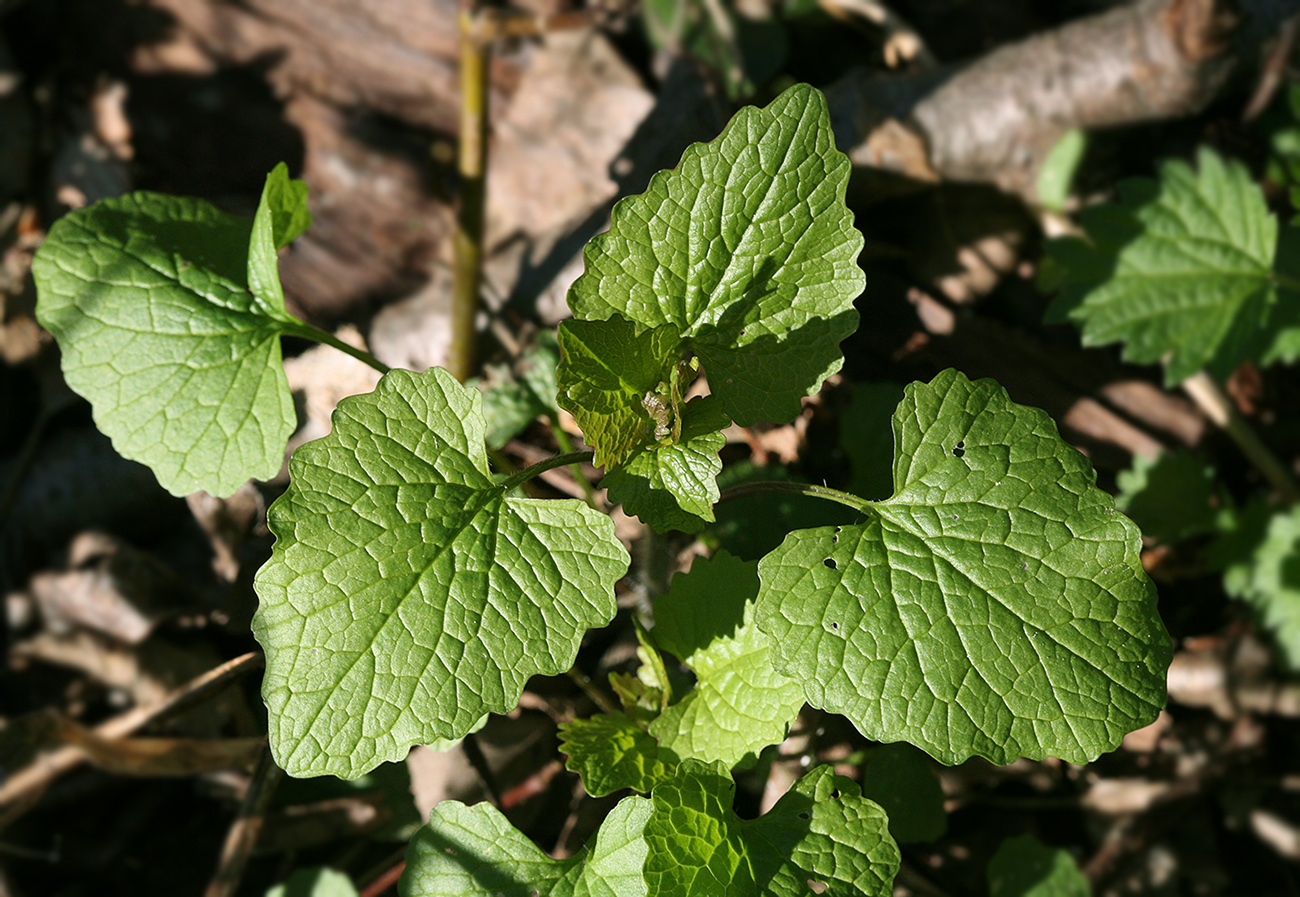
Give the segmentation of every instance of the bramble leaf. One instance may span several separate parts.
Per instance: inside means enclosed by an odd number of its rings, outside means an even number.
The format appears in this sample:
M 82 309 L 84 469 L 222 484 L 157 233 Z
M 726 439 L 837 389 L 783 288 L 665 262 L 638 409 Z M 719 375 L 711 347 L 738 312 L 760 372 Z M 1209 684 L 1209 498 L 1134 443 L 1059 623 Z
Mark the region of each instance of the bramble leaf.
M 678 360 L 679 339 L 672 327 L 659 327 L 637 334 L 634 323 L 617 316 L 605 322 L 563 321 L 558 332 L 562 358 L 558 374 L 559 404 L 573 415 L 595 453 L 595 465 L 610 468 L 624 461 L 638 446 L 655 439 L 656 422 L 647 404 L 670 378 Z
M 453 800 L 443 801 L 432 809 L 429 824 L 420 830 L 407 848 L 407 867 L 398 888 L 402 897 L 645 897 L 647 890 L 641 873 L 647 850 L 641 832 L 652 811 L 650 799 L 629 796 L 620 802 L 603 821 L 591 849 L 560 861 L 547 856 L 490 804 L 481 803 L 471 807 Z
M 767 814 L 754 821 L 741 820 L 733 811 L 734 785 L 729 776 L 696 760 L 685 761 L 674 778 L 659 785 L 652 794 L 653 810 L 643 828 L 648 852 L 643 869 L 649 897 L 705 894 L 717 897 L 804 897 L 811 891 L 829 897 L 888 897 L 901 857 L 887 830 L 885 814 L 877 805 L 861 797 L 856 783 L 834 774 L 831 766 L 818 767 L 799 780 Z
M 38 320 L 59 340 L 65 377 L 71 388 L 91 402 L 96 423 L 123 456 L 148 465 L 165 489 L 179 496 L 202 489 L 223 497 L 231 494 L 250 478 L 269 479 L 281 469 L 286 442 L 297 421 L 282 364 L 279 336 L 299 323 L 286 312 L 277 278 L 252 292 L 248 281 L 251 222 L 224 213 L 202 200 L 140 192 L 108 200 L 68 214 L 54 224 L 32 267 L 39 293 Z
M 621 712 L 574 720 L 560 726 L 561 750 L 568 755 L 567 768 L 580 774 L 586 791 L 594 797 L 603 797 L 626 787 L 647 794 L 658 783 L 669 776 L 676 759 L 662 755 L 657 740 Z
M 584 253 L 586 270 L 569 291 L 569 302 L 578 320 L 597 321 L 621 315 L 645 329 L 672 324 L 688 349 L 702 360 L 712 393 L 722 399 L 724 413 L 744 426 L 759 420 L 785 422 L 797 415 L 801 398 L 814 393 L 842 365 L 839 343 L 856 329 L 858 316 L 852 305 L 866 283 L 856 259 L 864 242 L 844 201 L 850 165 L 835 146 L 824 97 L 803 83 L 788 89 L 767 107 L 741 109 L 716 140 L 687 148 L 677 168 L 654 175 L 645 193 L 623 199 L 616 205 L 610 230 L 590 241 Z
M 714 520 L 714 506 L 720 495 L 716 479 L 723 466 L 719 454 L 726 441 L 722 430 L 728 422 L 714 397 L 706 396 L 689 401 L 682 410 L 681 438 L 679 442 L 651 443 L 638 449 L 622 464 L 610 470 L 602 481 L 611 502 L 622 503 L 625 511 L 661 532 L 676 530 L 693 533 Z
M 759 587 L 757 565 L 721 552 L 711 559 L 697 558 L 689 572 L 676 574 L 668 592 L 654 601 L 656 622 L 654 634 L 659 646 L 678 657 L 697 676 L 697 684 L 681 700 L 665 709 L 649 726 L 649 731 L 674 757 L 723 762 L 729 769 L 767 746 L 782 741 L 805 701 L 800 683 L 773 670 L 769 657 L 769 640 L 752 621 Z
M 354 778 L 384 761 L 401 759 L 412 744 L 461 736 L 485 713 L 513 710 L 528 676 L 569 670 L 585 629 L 608 623 L 615 613 L 613 585 L 630 563 L 609 519 L 575 500 L 535 500 L 510 497 L 488 475 L 480 393 L 460 385 L 443 369 L 423 374 L 395 371 L 382 378 L 374 393 L 343 399 L 334 415 L 332 434 L 298 448 L 291 462 L 291 486 L 267 513 L 278 541 L 255 583 L 261 602 L 252 627 L 267 656 L 263 695 L 270 713 L 270 743 L 279 764 L 294 775 L 330 774 Z
M 1247 601 L 1257 609 L 1264 626 L 1274 634 L 1283 661 L 1291 670 L 1300 670 L 1300 508 L 1272 509 L 1261 503 L 1252 505 L 1238 512 L 1224 536 L 1212 548 L 1207 559 L 1224 570 L 1224 590 L 1233 597 Z
M 1005 840 L 990 861 L 987 872 L 990 897 L 1091 897 L 1091 887 L 1087 878 L 1067 851 L 1048 847 L 1031 835 L 1026 834 Z
M 1161 164 L 1159 182 L 1139 178 L 1120 184 L 1118 202 L 1085 211 L 1080 217 L 1090 241 L 1069 237 L 1049 244 L 1049 254 L 1064 270 L 1064 285 L 1048 311 L 1049 321 L 1072 320 L 1082 328 L 1083 343 L 1090 346 L 1124 342 L 1123 358 L 1138 363 L 1156 363 L 1167 357 L 1164 380 L 1172 386 L 1204 368 L 1223 378 L 1245 359 L 1257 357 L 1267 349 L 1269 317 L 1278 298 L 1272 273 L 1279 226 L 1245 167 L 1203 148 L 1198 157 L 1199 173 L 1178 159 Z
M 775 668 L 802 681 L 809 704 L 846 715 L 869 739 L 912 742 L 946 764 L 979 754 L 995 763 L 1053 755 L 1080 764 L 1116 747 L 1124 734 L 1152 721 L 1163 704 L 1171 644 L 1156 611 L 1154 589 L 1140 567 L 1140 533 L 1095 484 L 1095 474 L 1082 455 L 1061 440 L 1051 419 L 1042 411 L 1012 403 L 1002 388 L 989 379 L 973 382 L 949 369 L 927 384 L 911 384 L 895 414 L 894 496 L 882 502 L 862 502 L 868 520 L 858 525 L 796 531 L 761 562 L 757 625 L 771 637 Z

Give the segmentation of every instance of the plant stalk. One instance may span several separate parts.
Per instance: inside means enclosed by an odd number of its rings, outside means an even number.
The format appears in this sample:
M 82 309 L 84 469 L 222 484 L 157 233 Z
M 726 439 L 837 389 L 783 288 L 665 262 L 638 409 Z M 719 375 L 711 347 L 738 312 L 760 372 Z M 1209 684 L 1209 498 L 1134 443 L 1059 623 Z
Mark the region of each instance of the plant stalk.
M 1249 460 L 1288 503 L 1300 502 L 1300 486 L 1285 465 L 1266 445 L 1238 412 L 1230 400 L 1206 372 L 1201 371 L 1182 383 L 1183 389 L 1214 423 L 1226 432 Z
M 382 375 L 390 372 L 391 368 L 366 351 L 351 345 L 339 339 L 332 334 L 301 321 L 295 320 L 284 328 L 285 335 L 293 335 L 303 337 L 333 347 L 366 364 L 377 371 Z
M 490 39 L 481 34 L 480 16 L 473 8 L 473 0 L 463 0 L 459 14 L 461 109 L 458 164 L 460 185 L 458 218 L 455 242 L 455 279 L 451 315 L 451 340 L 446 368 L 462 383 L 474 372 L 477 339 L 476 321 L 480 303 L 484 230 L 486 149 L 488 116 L 488 79 L 491 49 Z
M 506 492 L 532 479 L 549 470 L 573 464 L 580 464 L 593 459 L 594 453 L 590 451 L 582 451 L 563 454 L 546 459 L 521 470 L 509 477 L 500 484 L 500 488 Z
M 876 503 L 837 489 L 805 483 L 772 481 L 739 485 L 726 490 L 720 495 L 719 503 L 750 495 L 768 493 L 790 493 L 806 495 L 821 498 L 838 503 L 858 511 L 867 511 Z

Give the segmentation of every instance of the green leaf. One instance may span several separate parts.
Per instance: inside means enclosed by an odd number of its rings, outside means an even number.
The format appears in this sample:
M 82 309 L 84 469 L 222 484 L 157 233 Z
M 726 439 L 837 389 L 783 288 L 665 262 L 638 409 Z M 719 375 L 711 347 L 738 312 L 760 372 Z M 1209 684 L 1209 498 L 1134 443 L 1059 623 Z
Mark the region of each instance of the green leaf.
M 947 828 L 947 817 L 944 805 L 944 793 L 925 755 L 907 743 L 892 743 L 873 749 L 863 773 L 861 784 L 863 796 L 880 805 L 887 814 L 890 833 L 898 843 L 930 842 L 942 837 Z
M 1278 235 L 1277 223 L 1245 167 L 1203 148 L 1198 156 L 1199 174 L 1177 159 L 1161 164 L 1159 182 L 1141 179 L 1121 183 L 1118 202 L 1089 210 L 1080 216 L 1091 243 L 1072 238 L 1050 243 L 1049 252 L 1065 270 L 1065 284 L 1049 310 L 1049 320 L 1071 320 L 1081 326 L 1085 346 L 1124 342 L 1123 358 L 1137 363 L 1156 363 L 1167 357 L 1164 379 L 1172 386 L 1204 368 L 1223 378 L 1244 360 L 1264 351 L 1270 310 L 1276 299 L 1272 269 Z
M 715 507 L 717 522 L 706 531 L 705 538 L 740 558 L 758 560 L 776 548 L 790 531 L 818 526 L 849 523 L 860 519 L 860 515 L 845 506 L 799 493 L 781 491 L 753 493 L 732 498 Z M 747 459 L 727 465 L 717 479 L 718 485 L 723 492 L 748 483 L 769 482 L 792 482 L 791 474 L 783 466 L 759 466 Z
M 568 755 L 566 768 L 580 774 L 586 791 L 594 797 L 602 797 L 627 787 L 644 794 L 670 775 L 677 758 L 662 754 L 657 740 L 621 712 L 576 720 L 560 725 L 561 750 Z
M 1005 840 L 988 864 L 989 897 L 1089 897 L 1091 890 L 1089 882 L 1068 852 L 1046 846 L 1031 835 L 1023 835 Z
M 648 851 L 644 868 L 649 897 L 684 897 L 689 894 L 716 897 L 804 897 L 811 892 L 830 897 L 887 897 L 900 862 L 899 850 L 888 833 L 884 811 L 860 795 L 857 785 L 822 765 L 801 778 L 763 818 L 743 821 L 733 812 L 734 782 L 719 770 L 690 759 L 682 764 L 676 777 L 658 786 L 652 794 L 653 810 L 643 829 Z
M 1059 138 L 1044 160 L 1037 179 L 1037 193 L 1039 201 L 1045 208 L 1060 211 L 1069 199 L 1072 182 L 1080 164 L 1086 154 L 1088 139 L 1086 132 L 1076 128 L 1067 131 Z
M 806 84 L 787 89 L 769 107 L 741 109 L 716 140 L 688 148 L 677 168 L 654 175 L 646 192 L 618 202 L 610 231 L 591 240 L 585 251 L 586 270 L 570 290 L 569 301 L 577 319 L 604 320 L 619 314 L 646 329 L 671 324 L 704 365 L 712 393 L 722 399 L 724 413 L 744 426 L 759 420 L 785 422 L 798 415 L 801 397 L 813 394 L 843 364 L 838 344 L 857 328 L 857 314 L 851 305 L 866 283 L 856 259 L 864 242 L 844 201 L 850 163 L 835 147 L 824 97 Z
M 773 639 L 772 656 L 777 669 L 802 681 L 809 704 L 846 715 L 869 739 L 910 742 L 950 765 L 977 754 L 1001 765 L 1019 757 L 1056 757 L 1082 764 L 1117 746 L 1124 734 L 1154 720 L 1163 704 L 1171 644 L 1157 614 L 1154 589 L 1141 569 L 1139 531 L 1095 485 L 1095 474 L 1083 456 L 1060 439 L 1053 421 L 1040 410 L 1014 404 L 993 380 L 972 381 L 949 369 L 929 384 L 912 384 L 895 414 L 894 496 L 883 502 L 862 502 L 867 519 L 858 525 L 795 532 L 761 562 L 757 625 Z
M 250 291 L 246 273 L 251 223 L 221 212 L 205 201 L 140 192 L 108 200 L 68 214 L 54 224 L 32 267 L 39 294 L 37 318 L 59 341 L 65 378 L 72 389 L 90 401 L 97 424 L 123 456 L 148 465 L 165 489 L 179 496 L 202 489 L 221 496 L 230 495 L 250 478 L 270 479 L 281 469 L 286 442 L 297 421 L 282 364 L 279 336 L 300 323 L 286 313 L 278 287 L 257 295 Z
M 289 178 L 286 163 L 280 162 L 268 176 L 260 205 L 270 209 L 274 244 L 278 250 L 286 247 L 311 227 L 313 219 L 308 207 L 308 189 L 305 181 Z
M 266 897 L 356 897 L 358 892 L 347 875 L 329 868 L 318 867 L 311 869 L 300 869 L 294 872 L 285 883 L 273 887 L 266 893 Z
M 607 517 L 574 500 L 537 500 L 509 497 L 488 475 L 479 392 L 460 385 L 443 369 L 421 374 L 396 370 L 382 378 L 374 393 L 343 399 L 334 415 L 332 434 L 298 448 L 291 462 L 291 486 L 267 513 L 277 544 L 255 583 L 261 602 L 252 627 L 268 658 L 262 692 L 270 714 L 270 741 L 278 763 L 290 774 L 356 777 L 383 761 L 401 759 L 412 744 L 461 736 L 485 713 L 512 710 L 529 675 L 562 673 L 572 666 L 584 630 L 608 623 L 615 613 L 613 586 L 630 562 Z
M 1116 504 L 1139 526 L 1144 534 L 1164 543 L 1171 543 L 1216 531 L 1215 478 L 1213 469 L 1188 451 L 1164 452 L 1156 458 L 1135 456 L 1132 469 L 1118 474 Z
M 595 466 L 612 467 L 622 462 L 639 446 L 656 439 L 656 421 L 648 408 L 661 386 L 669 380 L 678 360 L 680 340 L 671 326 L 656 327 L 638 335 L 636 325 L 618 316 L 606 321 L 564 321 L 558 330 L 562 359 L 558 374 L 559 404 L 573 415 L 595 453 Z
M 553 860 L 510 824 L 500 812 L 486 803 L 468 807 L 458 801 L 444 801 L 433 808 L 429 824 L 416 835 L 407 850 L 407 867 L 399 885 L 400 897 L 645 897 L 646 889 L 641 872 L 647 850 L 641 832 L 652 810 L 647 798 L 627 797 L 614 808 L 601 825 L 592 848 L 567 859 Z
M 804 703 L 802 685 L 777 673 L 769 662 L 769 639 L 753 624 L 755 601 L 759 587 L 757 565 L 722 552 L 712 559 L 696 558 L 689 572 L 676 574 L 668 592 L 655 600 L 655 637 L 660 646 L 677 657 L 697 675 L 697 686 L 650 723 L 649 732 L 675 757 L 724 762 L 729 768 L 754 757 L 763 747 L 782 741 Z
M 1300 670 L 1300 507 L 1273 509 L 1257 503 L 1239 515 L 1221 541 L 1214 546 L 1207 559 L 1224 569 L 1224 589 L 1231 596 L 1249 602 L 1259 613 L 1262 623 L 1275 637 L 1284 665 L 1293 670 Z
M 626 462 L 610 470 L 602 481 L 611 502 L 623 504 L 625 510 L 660 532 L 674 530 L 695 533 L 714 520 L 713 507 L 720 495 L 716 480 L 723 467 L 719 453 L 725 444 L 725 436 L 721 431 L 728 423 L 713 396 L 706 396 L 689 401 L 682 411 L 681 442 L 652 443 L 634 452 Z

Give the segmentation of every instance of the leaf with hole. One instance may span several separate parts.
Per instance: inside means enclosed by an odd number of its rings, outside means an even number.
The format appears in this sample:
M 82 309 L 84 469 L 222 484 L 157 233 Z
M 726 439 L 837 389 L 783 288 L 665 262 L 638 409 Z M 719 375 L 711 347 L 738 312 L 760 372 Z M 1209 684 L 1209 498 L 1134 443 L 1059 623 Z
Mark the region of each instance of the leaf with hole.
M 1157 613 L 1154 589 L 1141 568 L 1139 531 L 1095 484 L 1095 473 L 1081 454 L 1061 440 L 1051 419 L 1040 410 L 1017 405 L 991 379 L 972 382 L 950 369 L 927 384 L 911 384 L 895 414 L 894 496 L 881 502 L 861 502 L 866 519 L 860 524 L 794 532 L 759 564 L 758 626 L 772 638 L 773 665 L 803 683 L 809 704 L 847 716 L 869 739 L 912 742 L 946 764 L 978 754 L 996 763 L 1053 756 L 1081 764 L 1117 747 L 1123 735 L 1154 720 L 1164 703 L 1171 644 Z
M 269 525 L 277 538 L 272 556 L 255 578 L 260 605 L 252 627 L 268 658 L 262 693 L 268 707 L 271 744 L 278 763 L 294 775 L 332 774 L 352 778 L 385 761 L 402 759 L 412 744 L 462 736 L 486 713 L 513 710 L 529 676 L 561 674 L 572 666 L 584 630 L 609 623 L 615 612 L 613 585 L 630 563 L 609 518 L 575 501 L 514 498 L 488 474 L 480 393 L 460 385 L 443 369 L 421 374 L 395 371 L 382 378 L 374 393 L 342 400 L 334 414 L 332 434 L 298 448 L 291 462 L 291 486 L 269 509 Z

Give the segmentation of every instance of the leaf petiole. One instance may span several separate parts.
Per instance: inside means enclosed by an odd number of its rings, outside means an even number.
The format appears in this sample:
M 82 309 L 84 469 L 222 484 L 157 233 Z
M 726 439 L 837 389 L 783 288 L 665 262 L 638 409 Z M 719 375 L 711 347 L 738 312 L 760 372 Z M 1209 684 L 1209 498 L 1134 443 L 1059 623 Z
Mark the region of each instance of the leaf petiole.
M 540 461 L 515 473 L 499 484 L 499 488 L 507 492 L 549 470 L 573 464 L 578 464 L 591 461 L 594 455 L 592 451 L 582 451 L 562 454 Z
M 391 368 L 366 351 L 351 345 L 341 340 L 329 333 L 304 322 L 295 319 L 284 323 L 283 334 L 302 337 L 337 349 L 368 365 L 382 374 L 390 373 Z
M 773 481 L 769 482 L 749 483 L 730 488 L 721 493 L 718 503 L 753 494 L 784 492 L 814 496 L 838 503 L 858 511 L 867 511 L 876 503 L 837 489 L 808 483 Z

